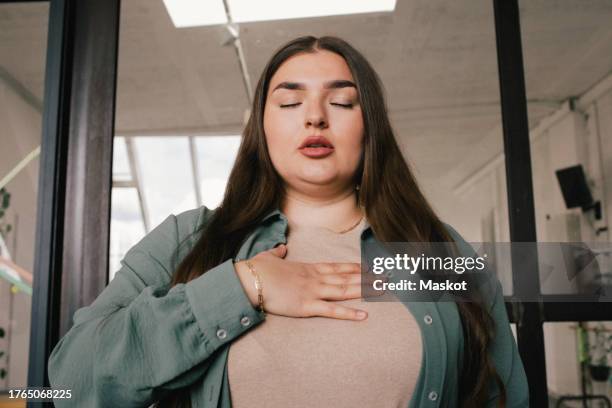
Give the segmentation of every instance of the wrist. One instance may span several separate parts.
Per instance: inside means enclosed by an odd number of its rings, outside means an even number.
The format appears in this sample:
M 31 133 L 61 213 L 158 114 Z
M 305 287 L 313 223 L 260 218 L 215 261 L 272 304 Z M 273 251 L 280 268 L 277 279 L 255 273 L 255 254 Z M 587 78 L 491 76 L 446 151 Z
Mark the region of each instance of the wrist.
M 253 307 L 258 307 L 258 296 L 257 291 L 255 287 L 255 280 L 247 265 L 245 261 L 240 261 L 234 263 L 235 270 L 237 275 L 250 302 Z
M 254 279 L 254 282 L 257 293 L 258 310 L 265 315 L 264 301 L 263 294 L 263 283 L 261 277 L 250 260 L 245 260 L 245 262 Z

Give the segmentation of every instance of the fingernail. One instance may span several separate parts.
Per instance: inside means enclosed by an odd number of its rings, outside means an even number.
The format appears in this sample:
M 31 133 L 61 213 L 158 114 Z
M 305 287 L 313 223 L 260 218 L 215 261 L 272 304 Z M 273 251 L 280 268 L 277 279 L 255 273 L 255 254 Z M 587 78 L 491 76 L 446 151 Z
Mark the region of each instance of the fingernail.
M 365 319 L 367 317 L 367 313 L 363 311 L 358 311 L 357 313 L 357 317 L 360 319 Z

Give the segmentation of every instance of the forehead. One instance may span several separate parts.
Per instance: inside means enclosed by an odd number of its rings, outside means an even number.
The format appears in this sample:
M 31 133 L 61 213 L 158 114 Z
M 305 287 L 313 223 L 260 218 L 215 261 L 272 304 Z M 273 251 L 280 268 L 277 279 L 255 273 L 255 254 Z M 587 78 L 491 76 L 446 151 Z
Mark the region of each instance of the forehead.
M 293 56 L 284 61 L 272 77 L 270 85 L 270 90 L 274 89 L 277 84 L 284 81 L 291 81 L 304 83 L 307 86 L 317 87 L 330 80 L 354 80 L 351 72 L 344 58 L 337 54 L 326 50 L 320 50 L 314 53 L 301 53 Z

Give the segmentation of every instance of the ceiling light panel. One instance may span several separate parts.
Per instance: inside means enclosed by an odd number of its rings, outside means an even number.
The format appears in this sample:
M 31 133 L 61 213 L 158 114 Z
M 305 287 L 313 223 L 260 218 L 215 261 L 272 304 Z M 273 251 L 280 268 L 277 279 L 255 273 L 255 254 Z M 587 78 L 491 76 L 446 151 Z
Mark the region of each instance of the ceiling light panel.
M 270 20 L 302 18 L 377 12 L 392 12 L 395 8 L 396 0 L 310 0 L 301 2 L 282 0 L 228 0 L 228 4 L 233 22 L 248 22 Z
M 163 0 L 165 6 L 175 27 L 179 28 L 196 26 L 217 25 L 227 23 L 227 18 L 224 6 L 222 0 Z

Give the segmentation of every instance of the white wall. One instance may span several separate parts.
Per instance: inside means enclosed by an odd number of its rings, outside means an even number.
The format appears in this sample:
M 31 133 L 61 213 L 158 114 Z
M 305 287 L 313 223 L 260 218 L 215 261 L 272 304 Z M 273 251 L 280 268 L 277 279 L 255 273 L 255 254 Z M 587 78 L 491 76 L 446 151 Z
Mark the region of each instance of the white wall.
M 591 105 L 587 111 L 591 120 L 589 122 L 592 133 L 597 134 L 599 138 L 591 143 L 591 151 L 595 150 L 599 151 L 601 175 L 596 181 L 596 184 L 602 194 L 604 206 L 604 214 L 608 226 L 612 226 L 612 89 L 597 99 L 595 103 Z M 609 230 L 605 239 L 609 240 L 612 235 Z M 597 168 L 594 166 L 594 172 Z
M 40 144 L 41 134 L 41 114 L 0 81 L 0 156 L 0 178 L 4 177 L 19 161 Z M 14 230 L 7 235 L 7 246 L 15 262 L 27 270 L 33 271 L 35 232 L 37 187 L 38 181 L 38 159 L 35 159 L 5 187 L 11 194 L 11 206 L 5 218 L 13 225 Z M 0 326 L 10 330 L 10 346 L 6 338 L 0 342 L 0 349 L 8 350 L 9 362 L 7 379 L 0 381 L 0 389 L 22 386 L 26 386 L 30 325 L 31 296 L 23 293 L 12 294 L 8 283 L 0 279 Z M 7 367 L 3 358 L 0 363 L 0 367 Z
M 610 231 L 595 235 L 595 229 L 612 225 L 612 87 L 594 98 L 589 95 L 589 102 L 578 101 L 576 110 L 572 111 L 568 104 L 545 120 L 536 128 L 531 130 L 531 149 L 536 225 L 538 241 L 559 242 L 576 239 L 586 242 L 610 242 Z M 460 210 L 454 217 L 460 231 L 474 241 L 478 241 L 483 235 L 478 233 L 477 228 L 493 211 L 495 215 L 496 241 L 509 241 L 505 179 L 503 160 L 499 160 L 487 173 L 478 175 L 463 191 L 462 197 L 458 199 L 457 208 L 469 208 L 468 212 Z M 579 366 L 576 357 L 576 334 L 572 323 L 556 323 L 544 325 L 548 381 L 550 392 L 558 394 L 580 394 Z M 578 209 L 570 210 L 566 209 L 554 170 L 582 163 L 595 200 L 602 200 L 603 220 L 595 221 L 591 213 L 584 214 Z M 579 227 L 574 232 L 565 228 L 567 214 L 572 214 L 579 223 Z M 506 294 L 511 286 L 509 275 L 501 278 Z M 612 83 L 608 77 L 601 83 Z

